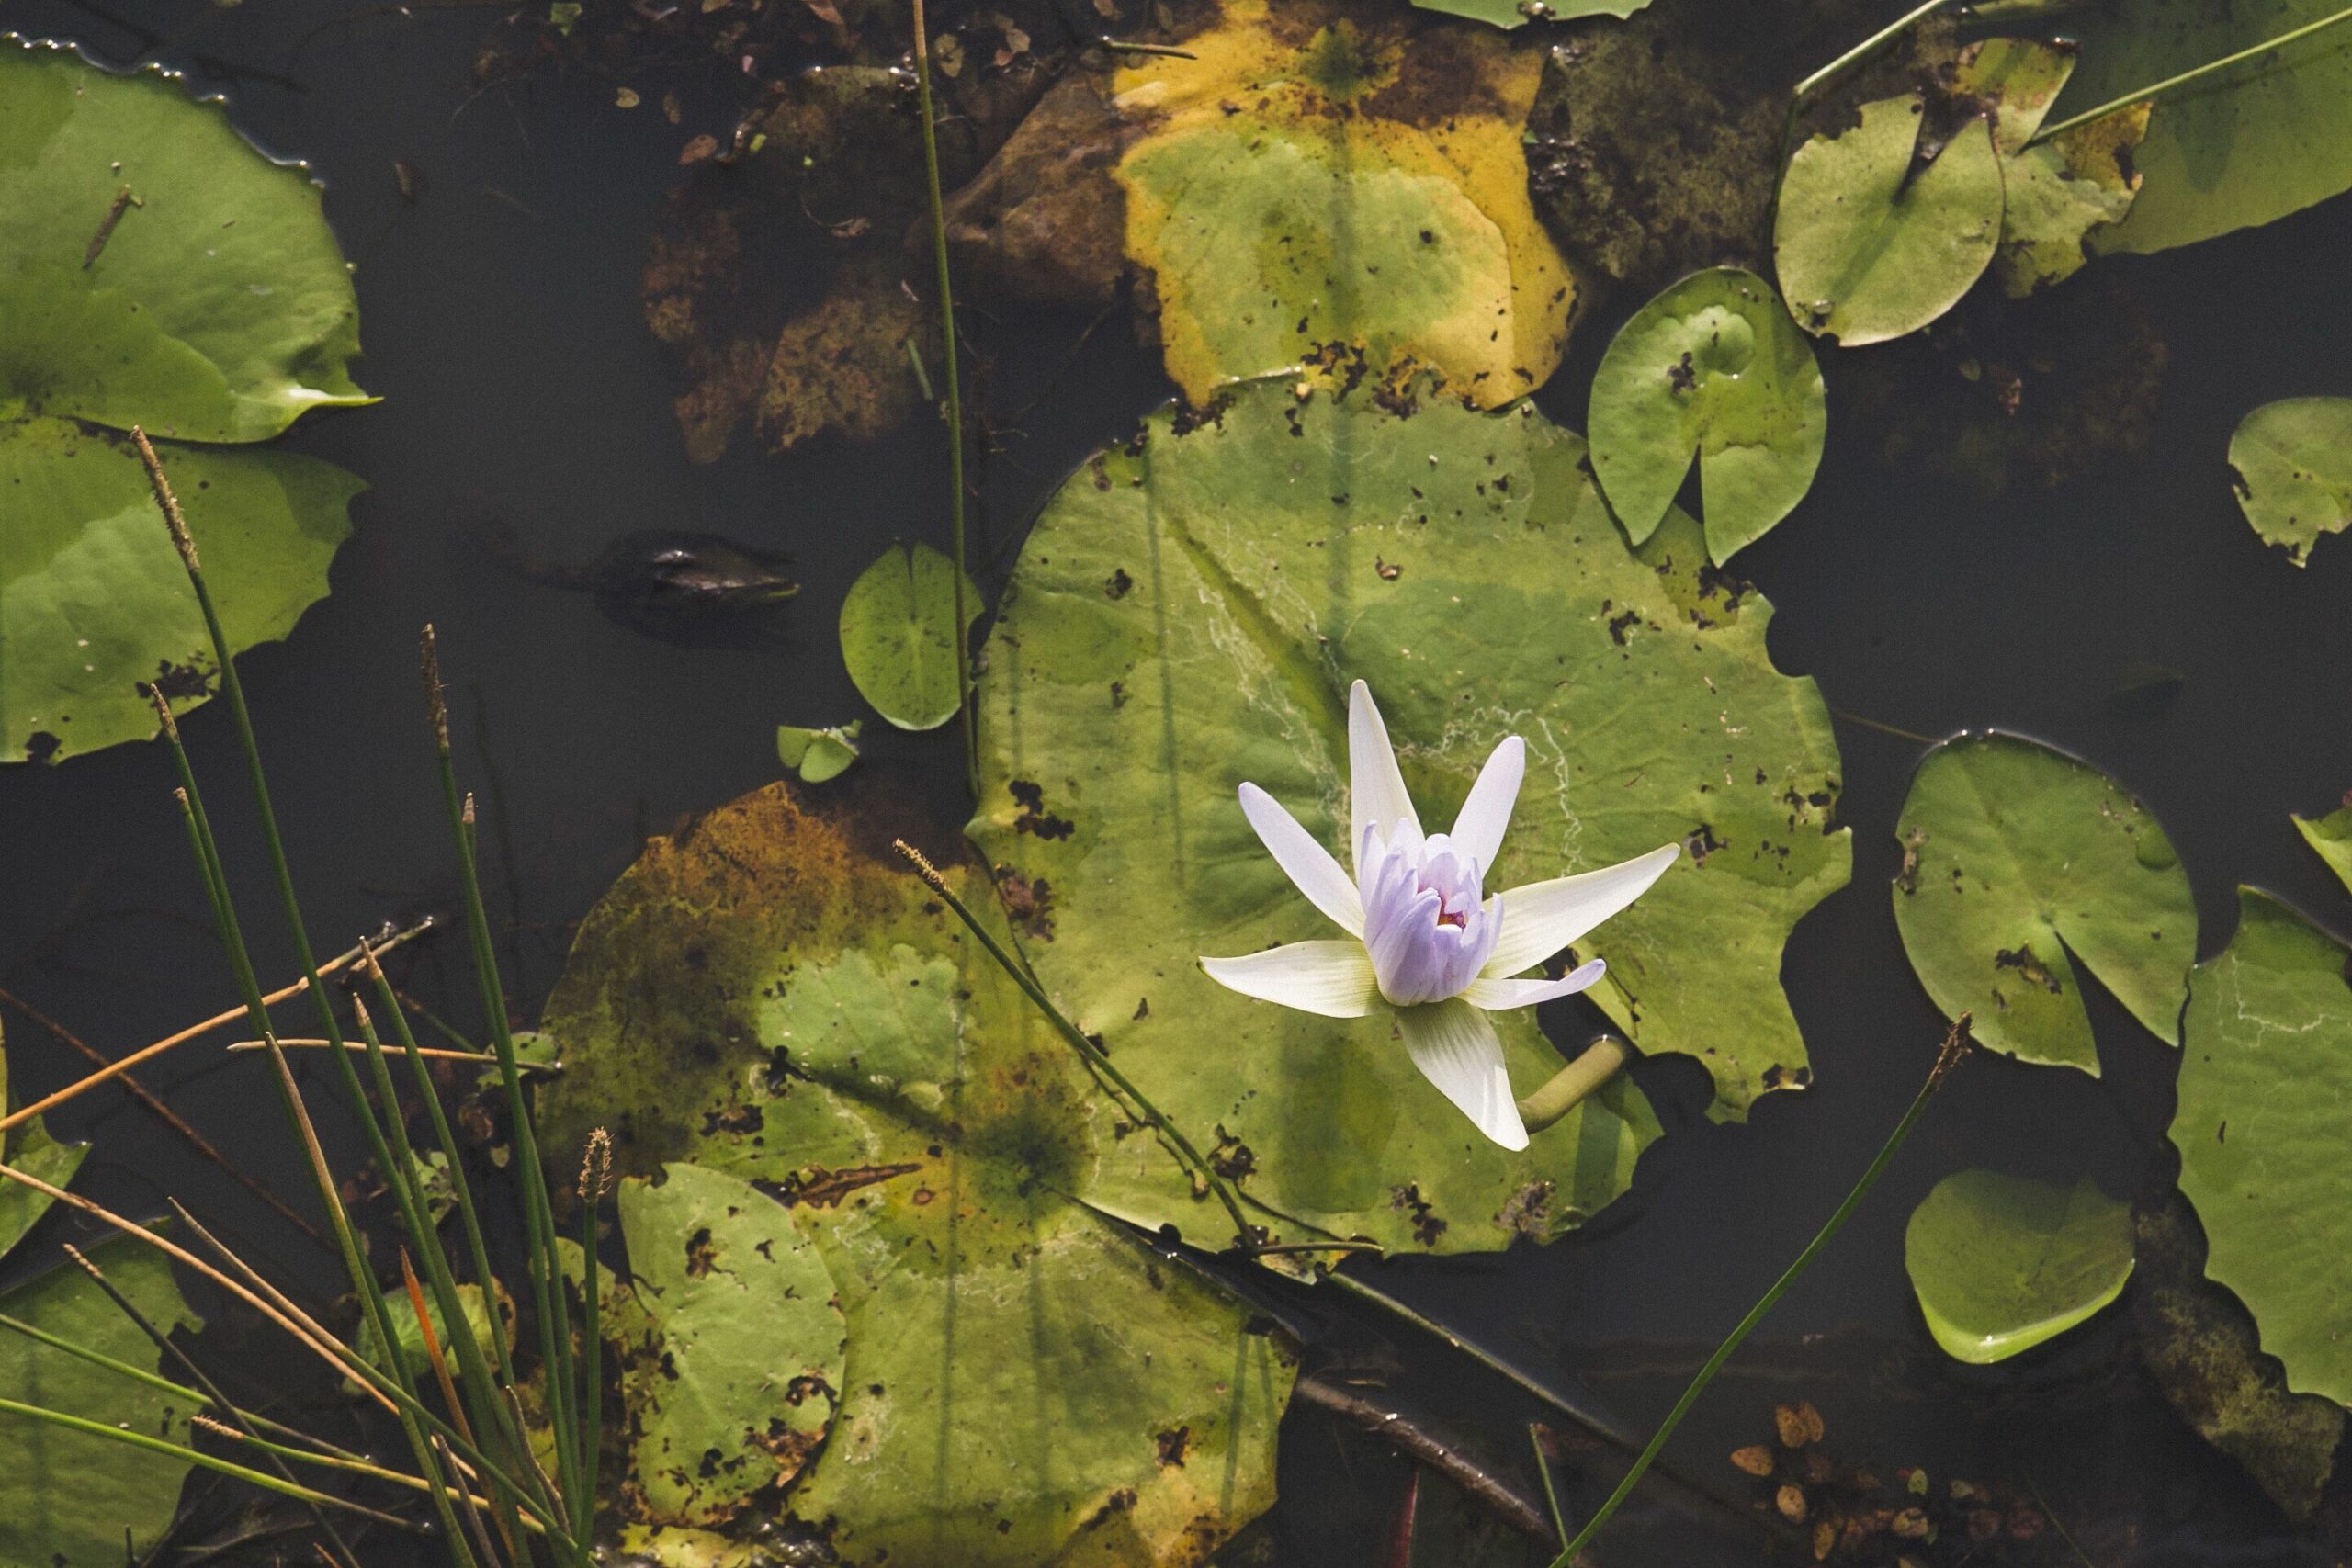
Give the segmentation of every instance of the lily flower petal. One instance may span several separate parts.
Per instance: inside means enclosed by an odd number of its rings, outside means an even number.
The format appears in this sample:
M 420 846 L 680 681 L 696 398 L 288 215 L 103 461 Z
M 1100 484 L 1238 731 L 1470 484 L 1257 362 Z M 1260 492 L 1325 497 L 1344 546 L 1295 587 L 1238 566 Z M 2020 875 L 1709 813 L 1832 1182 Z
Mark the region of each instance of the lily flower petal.
M 1666 872 L 1680 854 L 1680 845 L 1674 842 L 1615 866 L 1504 890 L 1501 931 L 1482 973 L 1494 978 L 1510 976 L 1542 963 L 1631 904 Z
M 1245 816 L 1270 854 L 1306 899 L 1351 936 L 1363 936 L 1363 907 L 1355 884 L 1338 862 L 1289 812 L 1256 784 L 1244 783 L 1239 787 L 1239 801 Z
M 1473 1006 L 1491 1011 L 1520 1008 L 1581 992 L 1598 981 L 1605 971 L 1603 961 L 1594 958 L 1558 980 L 1515 979 L 1483 976 L 1473 980 L 1461 993 L 1464 999 Z
M 1385 840 L 1403 839 L 1396 827 L 1400 821 L 1408 825 L 1412 840 L 1422 838 L 1419 818 L 1407 790 L 1385 726 L 1365 683 L 1358 679 L 1351 689 L 1349 724 L 1351 811 L 1351 845 L 1362 848 L 1367 828 L 1376 828 Z
M 1483 767 L 1458 814 L 1450 836 L 1455 853 L 1484 867 L 1491 867 L 1499 850 L 1513 810 L 1524 773 L 1525 747 L 1522 738 L 1513 734 L 1499 743 Z
M 1367 1016 L 1380 1004 L 1372 964 L 1362 943 L 1356 941 L 1319 940 L 1291 943 L 1240 957 L 1203 957 L 1200 965 L 1213 979 L 1243 995 L 1326 1017 L 1347 1019 Z
M 1398 1010 L 1397 1024 L 1411 1060 L 1423 1076 L 1494 1142 L 1514 1152 L 1528 1147 L 1529 1138 L 1510 1089 L 1499 1040 L 1486 1012 L 1458 998 Z

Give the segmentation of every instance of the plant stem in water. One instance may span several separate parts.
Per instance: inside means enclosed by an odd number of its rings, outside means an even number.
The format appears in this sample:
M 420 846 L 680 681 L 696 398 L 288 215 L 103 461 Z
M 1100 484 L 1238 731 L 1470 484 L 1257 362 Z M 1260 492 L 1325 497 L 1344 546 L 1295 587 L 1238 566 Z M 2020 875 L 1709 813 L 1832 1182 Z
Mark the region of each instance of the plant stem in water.
M 946 424 L 950 434 L 951 530 L 955 560 L 953 638 L 959 699 L 959 716 L 968 786 L 976 800 L 978 794 L 978 758 L 971 679 L 967 595 L 966 492 L 958 348 L 940 173 L 924 0 L 912 0 L 913 54 L 919 94 L 927 190 L 942 324 Z
M 1924 1110 L 1967 1048 L 1970 1015 L 1963 1013 L 1951 1025 L 1925 1083 L 1870 1164 L 1827 1221 L 1707 1359 L 1607 1500 L 1554 1561 L 1550 1568 L 1571 1568 L 1578 1554 L 1631 1494 L 1697 1399 L 1731 1356 L 1836 1235 L 1872 1187 L 1908 1136 Z

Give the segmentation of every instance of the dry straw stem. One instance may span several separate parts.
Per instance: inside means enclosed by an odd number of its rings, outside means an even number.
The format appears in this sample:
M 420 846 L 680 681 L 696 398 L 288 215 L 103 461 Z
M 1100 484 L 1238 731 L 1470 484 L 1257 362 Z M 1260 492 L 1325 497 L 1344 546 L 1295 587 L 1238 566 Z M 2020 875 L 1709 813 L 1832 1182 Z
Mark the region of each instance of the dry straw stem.
M 415 1053 L 424 1058 L 479 1065 L 496 1065 L 498 1058 L 491 1053 L 419 1046 Z M 317 1037 L 280 1038 L 274 1043 L 282 1049 L 331 1049 L 339 1043 Z M 231 1043 L 223 1049 L 230 1054 L 249 1054 L 266 1050 L 271 1043 L 264 1040 L 242 1040 Z M 549 1074 L 560 1071 L 560 1063 L 518 1063 L 526 1073 Z M 343 1051 L 365 1056 L 368 1048 L 364 1042 L 345 1041 L 339 1043 Z
M 326 1360 L 337 1372 L 369 1386 L 357 1356 L 299 1312 L 288 1314 L 242 1282 L 181 1246 L 94 1202 L 8 1165 L 0 1162 L 0 1179 L 10 1180 L 77 1210 L 162 1252 L 236 1296 Z M 379 1393 L 378 1400 L 389 1409 L 392 1404 Z M 207 1240 L 217 1248 L 220 1244 L 207 1235 Z
M 0 1133 L 5 1133 L 104 1083 L 175 1048 L 247 1017 L 248 1010 L 242 1004 L 174 1033 L 11 1113 L 0 1117 Z M 429 919 L 388 934 L 375 945 L 379 953 L 421 935 L 435 923 Z M 266 1008 L 302 995 L 310 987 L 307 978 L 300 979 L 261 998 Z M 322 976 L 332 975 L 358 962 L 365 948 L 363 943 L 319 966 Z

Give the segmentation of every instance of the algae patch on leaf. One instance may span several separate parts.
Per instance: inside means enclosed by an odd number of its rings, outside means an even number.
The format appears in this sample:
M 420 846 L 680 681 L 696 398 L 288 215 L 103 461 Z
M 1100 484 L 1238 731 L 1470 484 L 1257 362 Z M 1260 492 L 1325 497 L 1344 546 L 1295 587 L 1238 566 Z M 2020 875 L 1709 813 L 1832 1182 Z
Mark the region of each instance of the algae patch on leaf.
M 1170 1156 L 1150 1134 L 1099 1114 L 1098 1088 L 1071 1051 L 888 846 L 906 817 L 875 807 L 878 786 L 834 809 L 777 784 L 709 813 L 649 849 L 588 916 L 545 1019 L 567 1066 L 542 1098 L 545 1147 L 575 1148 L 591 1126 L 611 1124 L 624 1172 L 641 1176 L 684 1160 L 765 1204 L 739 1222 L 806 1237 L 839 1303 L 839 1322 L 808 1305 L 820 1285 L 805 1255 L 759 1278 L 791 1303 L 791 1323 L 758 1366 L 784 1376 L 697 1380 L 714 1407 L 681 1413 L 673 1432 L 749 1429 L 759 1447 L 806 1448 L 810 1418 L 830 1401 L 831 1424 L 787 1484 L 767 1453 L 732 1475 L 775 1472 L 779 1494 L 727 1524 L 739 1553 L 795 1528 L 822 1533 L 843 1562 L 936 1562 L 1021 1568 L 1049 1561 L 1157 1562 L 1209 1551 L 1272 1503 L 1275 1427 L 1295 1375 L 1290 1351 L 1249 1311 L 1085 1204 L 1108 1142 Z M 749 1232 L 690 1246 L 702 1220 L 645 1207 L 656 1187 L 630 1200 L 629 1247 L 689 1278 L 705 1258 L 704 1292 Z M 718 1550 L 703 1529 L 663 1525 L 647 1498 L 624 1516 L 630 1541 L 670 1562 Z M 989 910 L 992 878 L 942 833 L 921 838 L 967 902 Z M 829 1356 L 827 1334 L 846 1335 L 839 1379 L 808 1371 Z M 1166 1461 L 1159 1434 L 1185 1431 L 1182 1463 Z M 1216 1205 L 1204 1201 L 1185 1217 L 1205 1232 Z M 706 1317 L 700 1333 L 734 1337 L 733 1328 Z
M 284 637 L 305 608 L 322 596 L 356 480 L 326 464 L 291 455 L 182 445 L 266 441 L 310 408 L 368 402 L 345 369 L 358 344 L 352 282 L 305 172 L 262 157 L 213 105 L 191 100 L 177 80 L 153 70 L 111 75 L 66 51 L 0 38 L 0 484 L 10 521 L 0 534 L 0 761 L 54 760 L 154 733 L 149 684 L 184 709 L 209 696 L 216 677 L 209 641 L 137 460 L 113 433 L 141 423 L 160 442 L 235 648 Z
M 1980 1365 L 2006 1359 L 2064 1333 L 2098 1313 L 2119 1297 L 2133 1268 L 2132 1217 L 2128 1204 L 2106 1196 L 2086 1178 L 2071 1190 L 1986 1169 L 1969 1169 L 1940 1180 L 1913 1213 L 1905 1232 L 1905 1266 L 1928 1326 L 1940 1348 L 1959 1360 Z
M 1271 6 L 1260 0 L 1225 0 L 1210 28 L 1182 42 L 1192 58 L 1139 56 L 1115 76 L 1116 107 L 1142 129 L 1116 166 L 1126 200 L 1126 254 L 1151 276 L 1168 371 L 1196 407 L 1233 382 L 1270 372 L 1319 369 L 1348 384 L 1365 375 L 1396 388 L 1416 372 L 1433 373 L 1444 392 L 1494 408 L 1541 386 L 1559 361 L 1574 287 L 1528 196 L 1523 131 L 1541 71 L 1542 51 L 1472 24 L 1425 24 L 1320 0 Z
M 1969 1010 L 1979 1043 L 2026 1061 L 2070 1066 L 2098 1076 L 2098 1063 L 2075 961 L 2078 958 L 2138 1021 L 2166 1043 L 2177 1043 L 2185 979 L 2196 950 L 2196 911 L 2186 874 L 2154 817 L 2095 768 L 2032 740 L 1995 733 L 1954 738 L 1928 753 L 1913 780 L 1896 830 L 1905 855 L 1892 893 L 1905 953 L 1929 996 L 1948 1018 Z

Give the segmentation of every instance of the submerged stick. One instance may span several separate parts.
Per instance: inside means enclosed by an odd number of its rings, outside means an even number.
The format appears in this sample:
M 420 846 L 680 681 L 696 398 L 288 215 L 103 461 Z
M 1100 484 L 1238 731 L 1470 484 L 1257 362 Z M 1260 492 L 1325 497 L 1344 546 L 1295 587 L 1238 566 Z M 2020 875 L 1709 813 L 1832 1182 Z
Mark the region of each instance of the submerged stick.
M 1549 1542 L 1557 1540 L 1535 1504 L 1507 1483 L 1403 1414 L 1351 1393 L 1315 1374 L 1299 1378 L 1294 1385 L 1294 1399 L 1334 1413 L 1411 1459 L 1441 1473 L 1482 1507 L 1523 1534 Z
M 1629 1496 L 1696 1400 L 1732 1355 L 1846 1223 L 1901 1147 L 1928 1103 L 1968 1048 L 1971 1015 L 1963 1011 L 1952 1024 L 1924 1084 L 1877 1153 L 1827 1221 L 1709 1357 L 1606 1501 L 1552 1563 L 1550 1568 L 1571 1568 L 1578 1554 Z

